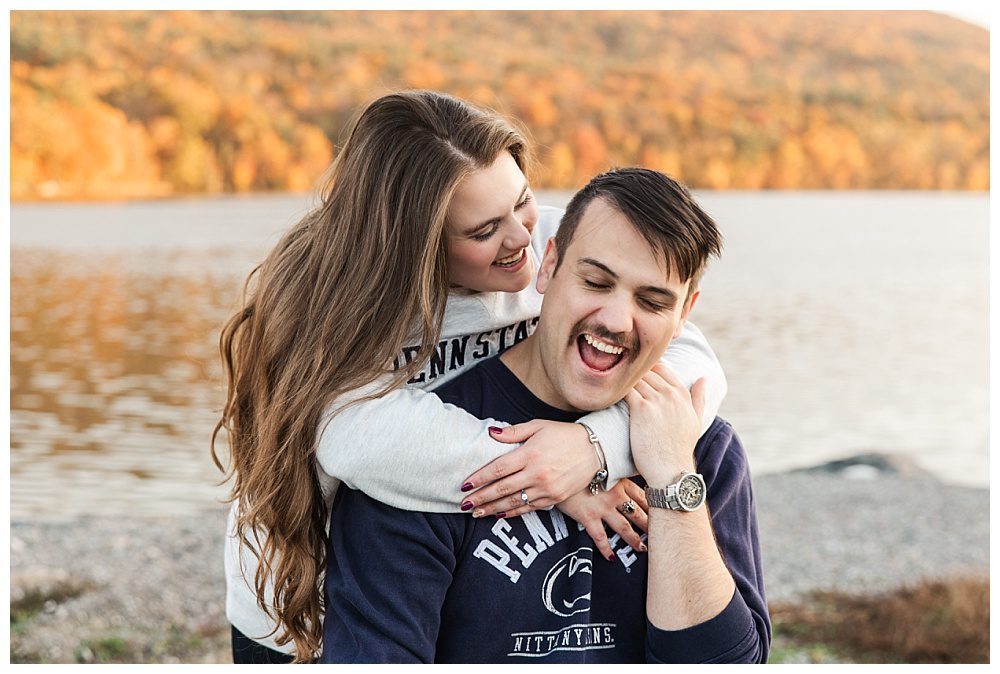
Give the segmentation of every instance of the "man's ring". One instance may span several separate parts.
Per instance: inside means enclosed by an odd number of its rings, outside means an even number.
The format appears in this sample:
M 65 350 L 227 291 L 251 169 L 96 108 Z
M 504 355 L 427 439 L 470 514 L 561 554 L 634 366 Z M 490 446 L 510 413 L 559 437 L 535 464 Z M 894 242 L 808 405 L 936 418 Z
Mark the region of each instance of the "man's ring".
M 526 505 L 530 505 L 530 502 L 525 490 L 523 488 L 520 493 L 522 502 Z
M 628 515 L 635 513 L 636 509 L 636 505 L 633 500 L 630 499 L 621 505 L 621 510 L 623 514 Z

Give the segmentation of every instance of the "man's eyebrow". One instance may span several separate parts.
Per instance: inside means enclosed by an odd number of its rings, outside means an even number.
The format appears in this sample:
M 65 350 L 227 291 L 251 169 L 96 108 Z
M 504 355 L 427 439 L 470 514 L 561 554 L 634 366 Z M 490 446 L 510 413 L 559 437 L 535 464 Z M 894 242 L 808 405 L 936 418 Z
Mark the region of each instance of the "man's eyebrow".
M 644 286 L 639 289 L 640 292 L 652 293 L 663 296 L 664 302 L 671 306 L 677 305 L 678 295 L 669 289 L 653 286 Z
M 471 236 L 482 230 L 489 228 L 499 223 L 504 218 L 500 217 L 495 217 L 473 226 L 464 230 L 462 234 L 466 236 Z M 520 204 L 524 197 L 529 187 L 528 181 L 525 181 L 523 188 L 515 203 Z
M 577 264 L 589 265 L 596 267 L 613 278 L 618 279 L 618 274 L 602 263 L 592 258 L 586 257 L 578 260 Z
M 678 298 L 677 294 L 667 288 L 650 285 L 639 287 L 638 292 L 652 293 L 663 296 L 664 300 L 672 304 L 676 304 Z M 589 265 L 597 268 L 611 277 L 616 280 L 619 278 L 618 274 L 604 264 L 597 260 L 592 258 L 582 258 L 576 263 L 582 265 Z

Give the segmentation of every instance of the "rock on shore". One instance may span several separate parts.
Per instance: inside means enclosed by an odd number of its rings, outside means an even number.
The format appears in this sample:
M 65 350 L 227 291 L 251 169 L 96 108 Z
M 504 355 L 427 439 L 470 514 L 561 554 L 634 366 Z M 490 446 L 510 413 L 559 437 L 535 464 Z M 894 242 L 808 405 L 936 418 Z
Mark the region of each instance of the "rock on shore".
M 39 596 L 37 611 L 29 611 L 11 626 L 11 653 L 13 662 L 141 661 L 146 662 L 229 662 L 222 552 L 226 510 L 217 507 L 197 516 L 168 516 L 138 519 L 99 517 L 60 522 L 11 522 L 11 606 Z M 943 485 L 924 475 L 886 470 L 845 472 L 839 469 L 758 476 L 754 479 L 768 600 L 793 601 L 816 589 L 879 592 L 923 579 L 970 575 L 989 575 L 989 490 Z

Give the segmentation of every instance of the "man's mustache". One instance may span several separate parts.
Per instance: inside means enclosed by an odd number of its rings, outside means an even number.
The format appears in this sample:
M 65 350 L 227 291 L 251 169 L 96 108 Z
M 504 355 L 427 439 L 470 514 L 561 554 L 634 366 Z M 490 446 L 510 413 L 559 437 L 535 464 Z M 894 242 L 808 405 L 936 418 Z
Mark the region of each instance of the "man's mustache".
M 612 332 L 603 325 L 595 323 L 588 323 L 585 318 L 576 324 L 570 334 L 570 345 L 574 345 L 579 335 L 585 332 L 604 341 L 628 349 L 624 355 L 630 361 L 637 357 L 640 349 L 640 344 L 638 336 L 634 331 L 628 333 Z

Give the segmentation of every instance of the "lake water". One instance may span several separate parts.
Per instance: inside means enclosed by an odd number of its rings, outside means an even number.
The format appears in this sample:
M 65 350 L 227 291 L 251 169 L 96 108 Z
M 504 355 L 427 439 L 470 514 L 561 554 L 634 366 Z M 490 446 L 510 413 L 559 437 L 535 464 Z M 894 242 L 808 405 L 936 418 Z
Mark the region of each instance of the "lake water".
M 693 318 L 712 343 L 729 377 L 730 390 L 722 410 L 744 440 L 755 474 L 780 471 L 864 452 L 899 453 L 950 483 L 988 486 L 988 195 L 942 193 L 705 193 L 696 195 L 725 233 L 724 258 L 709 268 Z M 243 278 L 280 234 L 310 208 L 310 197 L 273 195 L 109 204 L 12 205 L 11 209 L 11 518 L 17 519 L 99 514 L 138 515 L 200 511 L 224 499 L 226 491 L 208 454 L 208 440 L 223 398 L 216 347 L 220 325 L 236 307 Z M 563 206 L 568 194 L 540 193 L 540 202 Z

